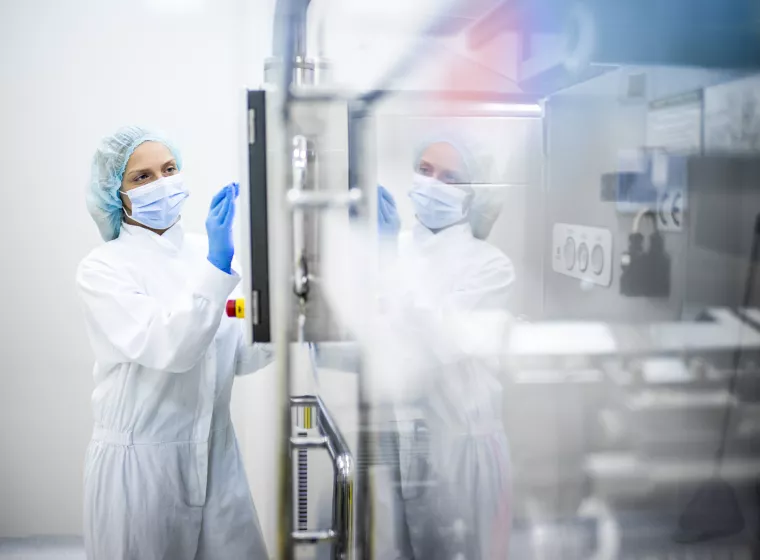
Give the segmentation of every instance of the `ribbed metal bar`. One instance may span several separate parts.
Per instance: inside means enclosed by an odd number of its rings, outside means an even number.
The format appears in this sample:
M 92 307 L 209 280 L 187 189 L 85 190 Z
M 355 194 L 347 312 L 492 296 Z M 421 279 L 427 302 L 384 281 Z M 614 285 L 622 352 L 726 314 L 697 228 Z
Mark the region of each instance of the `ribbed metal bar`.
M 299 436 L 295 437 L 291 437 L 291 445 L 295 448 L 301 449 L 318 448 L 325 448 L 329 449 L 328 438 L 323 436 L 321 437 L 306 437 Z
M 302 396 L 292 396 L 290 399 L 291 405 L 295 407 L 318 406 L 318 399 L 316 396 L 308 395 L 304 395 Z
M 323 542 L 333 542 L 339 537 L 334 530 L 325 530 L 317 531 L 294 531 L 291 536 L 293 540 L 296 544 L 317 544 Z

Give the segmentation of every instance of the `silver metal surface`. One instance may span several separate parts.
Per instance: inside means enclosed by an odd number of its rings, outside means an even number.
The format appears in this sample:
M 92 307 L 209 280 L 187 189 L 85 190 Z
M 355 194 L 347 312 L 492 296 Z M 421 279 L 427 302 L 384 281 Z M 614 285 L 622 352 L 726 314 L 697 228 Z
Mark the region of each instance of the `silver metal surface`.
M 331 530 L 326 530 L 322 531 L 294 531 L 292 534 L 292 539 L 298 544 L 317 544 L 323 542 L 331 542 L 336 540 L 338 536 L 336 532 Z
M 305 86 L 310 87 L 330 80 L 330 64 L 322 55 L 321 48 L 315 53 L 307 53 L 308 38 L 307 13 L 311 0 L 278 0 L 275 12 L 275 30 L 273 40 L 273 51 L 274 55 L 265 61 L 264 75 L 266 83 L 281 84 L 285 82 L 282 72 L 290 70 L 291 74 L 288 81 L 291 86 Z
M 295 294 L 305 302 L 309 288 L 309 283 L 304 234 L 305 229 L 304 220 L 304 213 L 298 208 L 293 208 L 293 254 L 295 258 L 294 289 Z M 292 192 L 302 192 L 306 187 L 308 168 L 308 143 L 306 137 L 302 135 L 296 135 L 292 142 L 292 186 L 288 194 Z
M 275 21 L 272 46 L 273 56 L 265 62 L 265 78 L 270 83 L 281 84 L 285 92 L 292 83 L 308 83 L 314 72 L 308 72 L 305 64 L 307 45 L 307 16 L 310 0 L 277 0 L 275 7 Z
M 291 163 L 293 131 L 287 96 L 292 78 L 290 74 L 290 57 L 286 54 L 285 61 L 287 79 L 277 80 L 284 86 L 268 95 L 267 112 L 267 143 L 269 148 L 267 174 L 269 231 L 268 238 L 270 242 L 271 328 L 275 354 L 275 364 L 277 375 L 278 424 L 277 499 L 277 537 L 274 556 L 278 560 L 291 560 L 293 556 L 293 542 L 291 535 L 294 526 L 292 445 L 290 441 L 292 426 L 292 419 L 290 403 L 291 387 L 291 365 L 290 344 L 296 337 L 291 319 L 294 310 L 292 289 L 293 229 L 292 214 L 286 200 L 286 193 L 293 183 L 293 172 Z M 275 22 L 276 28 L 283 31 L 275 37 L 275 53 L 289 53 L 292 48 L 292 30 L 290 26 L 290 10 L 301 4 L 298 0 L 279 0 L 277 10 L 285 10 L 285 21 Z
M 362 199 L 362 194 L 360 190 L 356 189 L 351 189 L 345 193 L 337 193 L 314 191 L 307 192 L 300 190 L 292 189 L 287 194 L 288 203 L 294 208 L 303 208 L 308 207 L 316 209 L 333 208 L 342 208 L 353 207 L 361 203 Z
M 309 395 L 303 396 L 293 396 L 290 398 L 291 406 L 304 407 L 317 406 L 318 402 L 317 397 Z
M 353 493 L 355 469 L 354 460 L 344 439 L 327 410 L 321 398 L 317 397 L 318 419 L 318 423 L 321 432 L 325 434 L 328 442 L 328 452 L 333 462 L 334 485 L 333 490 L 333 528 L 341 532 L 344 538 L 335 545 L 334 558 L 350 558 L 353 552 Z
M 291 393 L 291 366 L 290 343 L 295 337 L 290 319 L 294 310 L 292 290 L 292 228 L 291 213 L 285 199 L 285 188 L 278 192 L 277 183 L 271 184 L 273 196 L 269 196 L 270 236 L 274 250 L 270 252 L 272 283 L 271 303 L 272 315 L 272 328 L 278 384 L 277 397 L 280 403 L 278 470 L 278 526 L 276 556 L 279 560 L 290 560 L 293 556 L 293 542 L 290 537 L 293 527 L 293 470 L 290 439 L 292 422 L 289 400 Z M 285 161 L 290 151 L 290 145 L 288 131 L 290 127 L 286 110 L 274 110 L 275 114 L 280 115 L 279 129 L 285 132 L 280 149 L 282 155 L 280 161 Z M 290 184 L 291 167 L 283 164 L 280 170 L 276 169 L 276 160 L 272 162 L 273 172 L 270 176 L 276 179 L 279 171 L 282 186 Z
M 254 109 L 249 109 L 248 112 L 247 135 L 249 145 L 254 145 L 256 141 L 255 128 L 255 121 L 256 117 Z
M 291 392 L 291 366 L 290 343 L 297 338 L 291 318 L 294 310 L 292 268 L 295 258 L 301 256 L 294 254 L 294 223 L 291 209 L 286 200 L 287 192 L 300 177 L 294 172 L 293 143 L 296 133 L 289 104 L 290 90 L 294 81 L 303 83 L 304 72 L 296 66 L 305 59 L 308 0 L 278 0 L 275 9 L 275 27 L 273 41 L 273 54 L 282 62 L 280 72 L 269 72 L 270 83 L 279 84 L 279 91 L 275 91 L 270 97 L 272 126 L 266 129 L 272 133 L 268 170 L 269 238 L 274 250 L 270 254 L 272 331 L 278 380 L 277 397 L 280 408 L 279 429 L 277 531 L 276 556 L 277 560 L 290 560 L 293 556 L 294 503 L 293 498 L 294 485 L 291 434 L 292 427 Z
M 372 122 L 368 115 L 366 104 L 360 103 L 350 107 L 350 128 L 352 132 L 349 138 L 349 150 L 352 154 L 351 165 L 353 171 L 352 188 L 359 190 L 362 195 L 362 203 L 355 206 L 354 224 L 365 226 L 365 230 L 377 234 L 377 228 L 373 227 L 377 221 L 376 174 L 374 154 L 376 149 Z M 368 465 L 358 476 L 355 509 L 358 519 L 356 530 L 357 553 L 362 560 L 371 560 L 374 556 L 374 521 L 373 492 Z M 367 458 L 375 455 L 374 440 L 370 435 L 369 428 L 373 423 L 371 396 L 366 378 L 362 356 L 366 355 L 365 348 L 361 348 L 357 366 L 358 440 L 357 445 L 357 457 Z M 366 286 L 370 285 L 369 280 L 377 272 L 361 266 L 355 273 L 354 281 L 359 285 Z M 367 289 L 364 294 L 363 308 L 370 309 L 375 303 Z
M 353 524 L 353 496 L 355 469 L 354 459 L 344 438 L 327 409 L 321 398 L 314 396 L 295 396 L 290 399 L 291 408 L 315 408 L 317 412 L 317 426 L 322 435 L 318 437 L 291 437 L 290 441 L 293 448 L 325 448 L 330 456 L 333 467 L 333 482 L 332 527 L 326 530 L 312 531 L 296 531 L 291 535 L 294 542 L 302 544 L 332 541 L 332 559 L 337 560 L 349 560 L 353 558 L 354 535 Z
M 328 439 L 323 436 L 321 437 L 291 437 L 291 445 L 295 448 L 305 449 L 316 448 L 328 448 Z
M 575 361 L 575 369 L 579 369 L 590 360 L 608 357 L 634 358 L 640 356 L 680 356 L 697 355 L 704 352 L 733 351 L 737 349 L 760 349 L 760 332 L 740 319 L 733 310 L 725 308 L 710 308 L 707 313 L 714 320 L 703 322 L 666 322 L 641 325 L 617 325 L 587 321 L 527 324 L 517 324 L 510 328 L 504 345 L 499 347 L 503 352 L 503 358 L 512 365 L 530 369 L 553 367 L 563 371 Z

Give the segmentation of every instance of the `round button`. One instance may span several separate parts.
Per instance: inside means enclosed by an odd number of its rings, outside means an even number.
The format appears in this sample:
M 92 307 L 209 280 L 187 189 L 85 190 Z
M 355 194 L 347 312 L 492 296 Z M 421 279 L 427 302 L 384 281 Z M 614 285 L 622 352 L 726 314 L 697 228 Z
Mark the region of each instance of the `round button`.
M 563 252 L 564 254 L 564 259 L 567 270 L 571 270 L 575 265 L 576 253 L 576 249 L 575 242 L 573 238 L 567 238 L 565 243 Z
M 592 251 L 591 258 L 591 262 L 592 270 L 596 275 L 600 275 L 604 268 L 604 251 L 600 245 L 595 245 Z
M 589 261 L 589 251 L 586 243 L 581 243 L 578 248 L 578 263 L 580 272 L 584 272 L 588 269 Z

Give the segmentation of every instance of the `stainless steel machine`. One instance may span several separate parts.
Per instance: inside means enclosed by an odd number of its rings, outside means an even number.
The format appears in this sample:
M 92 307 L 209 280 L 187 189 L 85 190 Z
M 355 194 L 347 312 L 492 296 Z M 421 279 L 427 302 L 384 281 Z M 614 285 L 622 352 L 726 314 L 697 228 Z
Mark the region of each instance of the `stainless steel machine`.
M 458 3 L 447 1 L 431 19 L 429 31 L 462 36 L 477 50 L 507 32 L 519 36 L 519 92 L 459 92 L 442 103 L 440 92 L 398 93 L 394 81 L 421 65 L 430 51 L 409 52 L 369 91 L 338 90 L 327 81 L 329 63 L 306 52 L 308 0 L 278 1 L 274 56 L 267 66 L 269 85 L 247 95 L 246 127 L 248 132 L 247 250 L 243 251 L 250 342 L 274 342 L 277 352 L 280 448 L 277 558 L 294 558 L 310 543 L 330 542 L 332 558 L 373 558 L 372 464 L 394 461 L 380 448 L 376 430 L 380 414 L 364 371 L 366 351 L 341 320 L 325 293 L 326 223 L 342 222 L 347 233 L 376 242 L 376 186 L 383 171 L 382 130 L 410 130 L 426 119 L 493 122 L 492 151 L 498 161 L 501 143 L 521 131 L 520 169 L 497 183 L 509 189 L 504 212 L 488 241 L 512 257 L 517 271 L 512 317 L 497 344 L 481 345 L 482 359 L 498 360 L 504 392 L 504 424 L 511 445 L 513 494 L 511 559 L 655 558 L 755 558 L 758 554 L 760 454 L 760 304 L 755 271 L 760 243 L 760 142 L 760 83 L 750 76 L 760 69 L 759 13 L 752 2 L 609 2 L 562 0 L 482 2 L 456 25 L 450 15 Z M 355 425 L 337 425 L 327 398 L 294 394 L 295 347 L 344 343 L 355 379 Z M 326 449 L 334 467 L 331 527 L 297 525 L 295 486 L 304 449 Z M 366 287 L 363 306 L 374 305 L 371 258 L 352 270 L 346 284 Z M 294 409 L 319 417 L 306 427 Z M 356 435 L 353 449 L 342 432 Z M 476 339 L 483 324 L 471 327 Z

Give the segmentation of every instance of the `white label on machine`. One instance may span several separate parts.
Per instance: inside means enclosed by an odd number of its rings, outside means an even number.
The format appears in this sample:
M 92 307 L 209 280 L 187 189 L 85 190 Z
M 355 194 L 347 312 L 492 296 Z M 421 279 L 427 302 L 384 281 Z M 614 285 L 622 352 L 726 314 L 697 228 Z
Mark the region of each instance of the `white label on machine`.
M 663 149 L 670 153 L 700 153 L 702 149 L 702 131 L 703 111 L 702 94 L 701 90 L 655 101 L 650 103 L 647 118 L 646 143 L 647 147 Z

